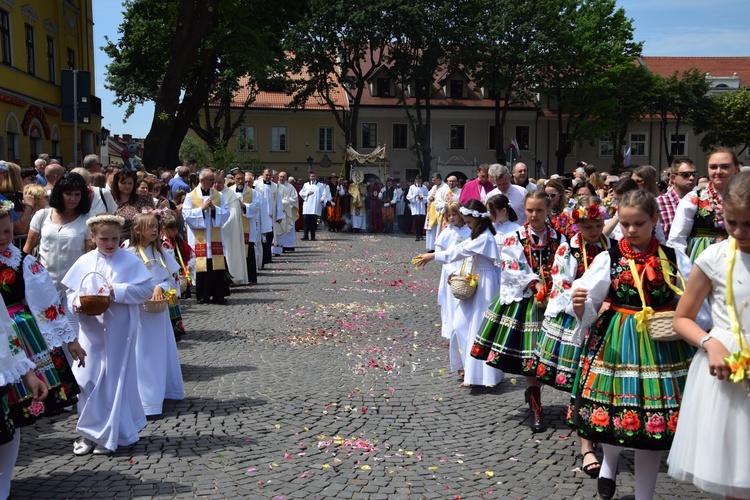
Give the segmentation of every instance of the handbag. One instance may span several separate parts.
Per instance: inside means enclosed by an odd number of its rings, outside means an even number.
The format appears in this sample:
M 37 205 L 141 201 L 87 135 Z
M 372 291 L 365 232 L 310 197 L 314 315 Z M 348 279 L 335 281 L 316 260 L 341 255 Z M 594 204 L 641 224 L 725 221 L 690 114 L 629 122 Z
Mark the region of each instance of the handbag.
M 653 341 L 662 342 L 679 340 L 680 336 L 675 332 L 672 326 L 675 311 L 673 310 L 654 312 L 646 303 L 642 283 L 645 276 L 645 266 L 642 273 L 637 273 L 634 260 L 629 259 L 630 269 L 643 306 L 641 311 L 636 316 L 636 321 L 643 321 L 644 316 L 646 330 Z M 677 265 L 668 260 L 663 250 L 659 248 L 659 256 L 665 282 L 678 296 L 682 296 L 685 285 L 685 281 Z M 677 272 L 673 276 L 679 279 L 683 289 L 679 288 L 673 284 L 671 279 L 673 275 L 670 271 L 672 264 Z
M 459 275 L 453 275 L 449 278 L 448 282 L 451 288 L 451 291 L 455 298 L 461 300 L 466 300 L 471 298 L 475 293 L 478 283 L 478 275 L 474 274 L 474 263 L 472 257 L 471 262 L 471 268 L 469 274 L 466 273 L 467 263 L 468 259 L 464 259 Z

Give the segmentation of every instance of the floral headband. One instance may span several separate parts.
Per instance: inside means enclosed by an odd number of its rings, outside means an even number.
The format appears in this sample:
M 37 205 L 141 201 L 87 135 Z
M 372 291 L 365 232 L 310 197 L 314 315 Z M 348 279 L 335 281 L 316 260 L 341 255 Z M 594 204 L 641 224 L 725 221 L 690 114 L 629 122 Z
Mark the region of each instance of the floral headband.
M 577 205 L 569 207 L 565 209 L 566 214 L 575 222 L 582 220 L 604 220 L 608 218 L 609 212 L 605 206 L 596 204 L 592 204 L 587 207 L 582 207 Z
M 490 217 L 488 212 L 481 213 L 476 210 L 470 210 L 464 207 L 459 207 L 459 211 L 462 215 L 471 216 L 477 218 L 486 218 Z
M 163 218 L 169 215 L 169 210 L 167 208 L 155 209 L 147 207 L 143 207 L 141 213 L 142 214 L 155 215 L 160 218 Z
M 98 223 L 113 223 L 117 224 L 122 227 L 125 223 L 125 219 L 120 216 L 109 214 L 101 214 L 90 218 L 85 222 L 89 228 Z
M 9 200 L 2 200 L 4 201 L 0 201 L 0 215 L 5 215 L 9 213 L 14 207 L 14 203 Z

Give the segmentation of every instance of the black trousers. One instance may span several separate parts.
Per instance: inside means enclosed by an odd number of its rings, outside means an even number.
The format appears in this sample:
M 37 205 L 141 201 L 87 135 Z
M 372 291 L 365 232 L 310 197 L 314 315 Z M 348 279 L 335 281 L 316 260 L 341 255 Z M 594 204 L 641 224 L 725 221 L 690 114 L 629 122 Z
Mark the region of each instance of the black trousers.
M 263 251 L 263 264 L 272 263 L 272 246 L 274 235 L 273 231 L 266 233 L 264 233 L 266 241 L 262 243 Z
M 207 269 L 205 272 L 196 272 L 196 297 L 199 302 L 207 302 L 211 299 L 215 301 L 221 301 L 230 294 L 229 285 L 226 275 L 226 270 L 213 270 L 213 263 L 211 258 L 208 258 L 206 263 Z
M 315 214 L 303 214 L 304 222 L 304 229 L 303 238 L 308 238 L 308 232 L 311 239 L 315 239 L 315 234 L 317 227 L 317 222 L 318 216 Z
M 414 226 L 415 234 L 418 239 L 423 237 L 423 230 L 425 219 L 425 215 L 413 215 Z
M 248 247 L 247 264 L 248 281 L 251 283 L 257 283 L 257 267 L 255 253 L 254 243 L 250 242 Z

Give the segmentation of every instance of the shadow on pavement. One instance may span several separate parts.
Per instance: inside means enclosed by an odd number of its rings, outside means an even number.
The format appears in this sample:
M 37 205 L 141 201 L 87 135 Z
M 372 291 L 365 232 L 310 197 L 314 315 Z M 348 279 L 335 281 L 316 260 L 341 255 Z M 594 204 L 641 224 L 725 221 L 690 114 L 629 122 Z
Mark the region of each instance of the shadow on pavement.
M 104 496 L 111 497 L 154 496 L 173 496 L 177 494 L 186 494 L 192 491 L 192 485 L 153 479 L 139 479 L 137 476 L 116 471 L 80 469 L 70 473 L 55 472 L 41 477 L 14 479 L 12 483 L 10 499 L 42 498 L 99 498 Z M 112 485 L 129 485 L 125 491 L 118 491 L 113 496 Z M 47 495 L 40 495 L 38 489 L 40 481 L 44 483 Z M 105 457 L 94 457 L 98 460 L 109 460 Z

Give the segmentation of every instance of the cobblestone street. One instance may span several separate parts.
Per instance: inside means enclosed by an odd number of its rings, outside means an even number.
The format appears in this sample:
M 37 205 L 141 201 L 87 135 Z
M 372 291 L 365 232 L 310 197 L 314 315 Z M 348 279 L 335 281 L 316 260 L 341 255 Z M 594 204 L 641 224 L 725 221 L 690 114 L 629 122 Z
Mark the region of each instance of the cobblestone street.
M 49 418 L 22 430 L 21 449 L 12 485 L 12 498 L 49 498 L 174 497 L 287 499 L 342 498 L 394 499 L 399 498 L 593 498 L 596 494 L 596 481 L 581 473 L 576 434 L 563 423 L 568 395 L 546 388 L 543 393 L 548 431 L 535 435 L 528 429 L 528 409 L 523 400 L 524 378 L 509 376 L 493 389 L 460 388 L 457 375 L 449 370 L 447 345 L 439 335 L 440 313 L 435 303 L 440 267 L 434 264 L 418 271 L 408 262 L 425 244 L 406 236 L 330 233 L 323 230 L 316 241 L 298 241 L 297 251 L 278 258 L 259 275 L 259 285 L 234 288 L 228 306 L 196 305 L 194 298 L 182 309 L 187 334 L 179 346 L 187 399 L 165 403 L 163 417 L 149 422 L 137 444 L 108 456 L 73 456 L 76 414 Z M 663 461 L 656 498 L 708 498 L 696 489 L 668 478 Z M 633 498 L 633 452 L 625 451 L 619 465 L 617 498 Z

